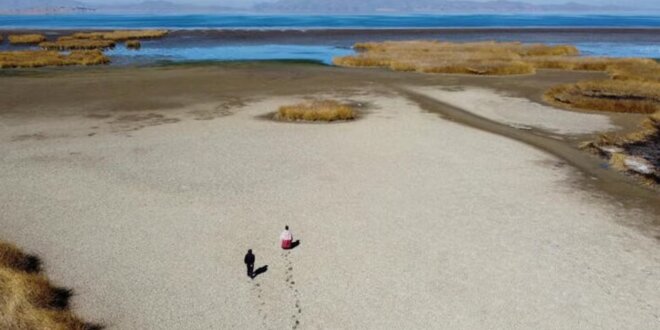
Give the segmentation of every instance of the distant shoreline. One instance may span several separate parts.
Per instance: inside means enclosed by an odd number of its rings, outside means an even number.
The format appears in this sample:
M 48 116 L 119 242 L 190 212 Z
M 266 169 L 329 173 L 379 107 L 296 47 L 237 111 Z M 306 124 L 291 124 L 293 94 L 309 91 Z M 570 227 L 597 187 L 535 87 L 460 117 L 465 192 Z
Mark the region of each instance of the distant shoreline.
M 423 37 L 427 35 L 435 35 L 439 33 L 466 34 L 472 34 L 490 32 L 506 34 L 527 33 L 618 33 L 636 35 L 647 33 L 660 33 L 660 27 L 463 27 L 449 28 L 445 27 L 431 28 L 411 28 L 407 27 L 395 28 L 375 28 L 355 27 L 337 28 L 333 27 L 327 28 L 322 27 L 306 28 L 206 28 L 200 27 L 198 28 L 169 28 L 170 35 L 214 34 L 218 35 L 243 37 L 247 35 L 259 36 L 296 35 L 337 35 L 354 36 L 358 34 L 380 36 L 390 34 L 403 35 L 408 34 Z M 0 32 L 5 34 L 17 32 L 37 32 L 56 35 L 82 31 L 107 31 L 120 29 L 125 30 L 139 30 L 147 28 L 115 27 L 98 27 L 64 28 L 0 27 Z M 653 35 L 654 39 L 660 39 L 660 36 Z

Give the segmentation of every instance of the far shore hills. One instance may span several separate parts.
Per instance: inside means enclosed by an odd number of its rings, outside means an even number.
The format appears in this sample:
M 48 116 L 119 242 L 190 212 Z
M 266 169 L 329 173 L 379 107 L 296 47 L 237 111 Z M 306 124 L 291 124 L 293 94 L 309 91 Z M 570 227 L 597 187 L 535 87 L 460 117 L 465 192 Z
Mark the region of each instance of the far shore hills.
M 138 14 L 142 13 L 159 14 L 208 14 L 231 13 L 299 13 L 314 14 L 318 13 L 331 14 L 489 14 L 509 14 L 513 13 L 530 14 L 550 14 L 593 13 L 604 14 L 639 13 L 648 14 L 650 10 L 660 12 L 660 8 L 651 8 L 647 6 L 599 5 L 576 2 L 568 2 L 561 4 L 535 4 L 522 1 L 447 1 L 432 3 L 423 0 L 401 1 L 357 1 L 340 0 L 336 1 L 314 0 L 307 1 L 289 0 L 266 1 L 254 5 L 231 6 L 180 4 L 168 1 L 145 1 L 133 4 L 95 4 L 84 1 L 60 0 L 50 1 L 46 4 L 37 0 L 20 1 L 0 0 L 0 14 L 7 15 L 77 14 L 84 13 L 109 14 Z

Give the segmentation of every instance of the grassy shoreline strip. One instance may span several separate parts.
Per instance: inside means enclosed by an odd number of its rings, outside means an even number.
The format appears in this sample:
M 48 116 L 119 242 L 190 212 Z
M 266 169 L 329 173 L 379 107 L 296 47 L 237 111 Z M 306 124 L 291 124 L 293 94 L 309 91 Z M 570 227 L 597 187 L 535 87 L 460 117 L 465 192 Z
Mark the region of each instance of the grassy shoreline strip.
M 38 44 L 42 48 L 48 50 L 58 50 L 62 51 L 69 50 L 82 50 L 99 49 L 104 50 L 110 48 L 114 48 L 116 44 L 115 41 L 102 39 L 77 39 L 70 37 L 61 37 L 56 41 L 42 42 Z
M 98 330 L 104 328 L 100 325 L 86 322 L 75 315 L 69 308 L 69 301 L 72 294 L 71 290 L 53 285 L 42 272 L 41 262 L 38 257 L 24 253 L 14 245 L 0 241 L 0 329 L 38 329 L 61 330 Z
M 46 39 L 45 35 L 39 34 L 18 34 L 16 35 L 9 35 L 8 37 L 10 44 L 14 45 L 31 44 L 38 44 L 45 41 Z
M 164 37 L 168 34 L 168 30 L 116 30 L 118 31 L 104 32 L 85 32 L 75 33 L 70 37 L 77 39 L 102 39 L 116 41 L 122 41 L 144 39 L 151 39 Z
M 106 64 L 110 62 L 109 58 L 104 55 L 100 50 L 74 50 L 67 54 L 61 53 L 57 51 L 40 50 L 34 51 L 18 51 L 0 52 L 0 68 L 32 68 L 49 66 L 94 65 Z

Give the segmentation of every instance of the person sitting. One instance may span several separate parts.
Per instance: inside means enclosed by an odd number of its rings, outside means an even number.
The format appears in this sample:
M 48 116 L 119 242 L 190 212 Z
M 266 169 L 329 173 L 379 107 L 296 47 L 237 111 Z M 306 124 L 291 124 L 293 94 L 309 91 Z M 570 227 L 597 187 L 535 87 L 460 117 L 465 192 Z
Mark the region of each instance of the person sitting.
M 287 250 L 292 248 L 293 237 L 290 231 L 288 226 L 285 226 L 285 230 L 281 233 L 280 237 L 281 245 L 282 249 L 283 249 Z

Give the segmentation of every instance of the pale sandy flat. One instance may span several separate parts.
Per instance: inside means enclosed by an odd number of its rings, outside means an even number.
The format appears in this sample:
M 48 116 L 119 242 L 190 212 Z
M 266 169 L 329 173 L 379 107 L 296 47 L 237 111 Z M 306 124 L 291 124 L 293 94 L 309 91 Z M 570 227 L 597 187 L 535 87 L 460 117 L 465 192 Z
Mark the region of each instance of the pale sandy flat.
M 424 112 L 402 98 L 364 95 L 351 97 L 374 105 L 365 117 L 353 123 L 321 125 L 279 123 L 257 118 L 296 98 L 262 98 L 224 117 L 201 121 L 189 119 L 133 131 L 107 132 L 89 137 L 75 130 L 95 122 L 81 117 L 31 119 L 7 118 L 0 134 L 0 221 L 2 237 L 42 256 L 52 279 L 76 289 L 74 308 L 87 319 L 106 322 L 110 329 L 292 329 L 298 321 L 300 329 L 411 329 L 434 328 L 465 329 L 654 329 L 660 326 L 660 243 L 623 224 L 628 219 L 656 216 L 618 208 L 603 196 L 582 190 L 571 182 L 579 174 L 557 159 L 521 143 L 461 126 Z M 253 281 L 246 278 L 242 258 L 248 247 L 255 250 L 258 266 L 268 265 L 268 271 Z M 284 224 L 289 224 L 302 245 L 288 254 L 279 250 L 277 238 Z M 11 140 L 28 131 L 42 134 Z
M 558 109 L 553 107 L 533 102 L 525 98 L 509 96 L 504 93 L 489 89 L 477 87 L 457 87 L 453 88 L 441 87 L 416 88 L 416 91 L 445 103 L 494 121 L 521 128 L 535 128 L 562 135 L 573 134 L 589 134 L 616 130 L 618 127 L 612 124 L 608 116 L 603 114 L 583 113 Z

